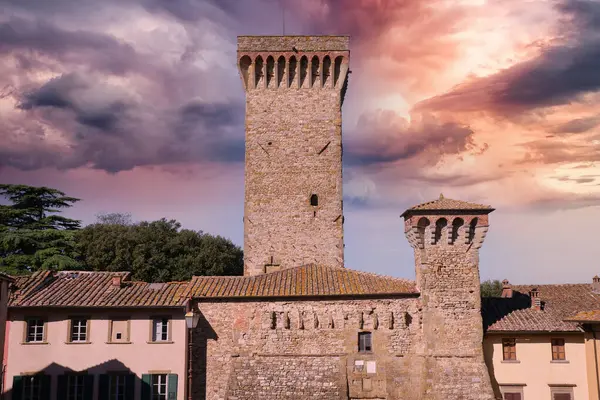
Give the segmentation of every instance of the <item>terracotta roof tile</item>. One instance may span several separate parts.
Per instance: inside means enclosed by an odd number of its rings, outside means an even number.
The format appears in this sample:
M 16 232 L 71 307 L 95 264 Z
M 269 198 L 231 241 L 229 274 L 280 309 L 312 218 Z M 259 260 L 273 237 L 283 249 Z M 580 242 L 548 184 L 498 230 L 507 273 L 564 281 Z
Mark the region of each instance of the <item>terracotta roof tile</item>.
M 577 331 L 577 325 L 571 317 L 583 311 L 600 310 L 600 293 L 593 292 L 591 284 L 561 284 L 557 285 L 513 285 L 513 298 L 482 298 L 482 314 L 484 322 L 484 328 L 489 332 L 522 331 Z M 543 306 L 543 310 L 539 311 L 531 308 L 531 302 L 528 291 L 537 287 Z
M 46 271 L 36 273 L 27 277 L 18 277 L 15 282 L 15 290 L 12 295 L 9 303 L 9 307 L 159 307 L 182 307 L 187 299 L 186 295 L 187 282 L 171 282 L 158 285 L 144 282 L 130 281 L 130 273 L 126 272 L 63 271 L 54 273 Z M 121 277 L 122 283 L 120 287 L 114 286 L 112 282 L 112 277 Z
M 313 264 L 281 270 L 256 276 L 222 277 L 193 277 L 188 289 L 189 297 L 228 298 L 318 296 L 360 295 L 405 294 L 418 294 L 414 281 L 388 277 L 336 267 Z
M 572 316 L 565 319 L 566 321 L 579 322 L 600 322 L 600 310 L 593 310 L 589 311 L 583 311 L 579 312 L 575 315 Z
M 441 193 L 439 199 L 414 206 L 405 211 L 402 215 L 408 214 L 412 211 L 465 211 L 474 210 L 490 212 L 494 210 L 491 206 L 446 198 Z

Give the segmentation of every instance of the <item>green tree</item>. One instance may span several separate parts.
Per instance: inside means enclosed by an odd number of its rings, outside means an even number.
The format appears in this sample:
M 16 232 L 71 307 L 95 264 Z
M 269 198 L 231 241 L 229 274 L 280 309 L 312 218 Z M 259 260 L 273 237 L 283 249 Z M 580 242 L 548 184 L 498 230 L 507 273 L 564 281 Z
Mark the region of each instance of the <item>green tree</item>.
M 503 285 L 499 280 L 487 280 L 481 283 L 481 297 L 499 297 L 502 293 L 502 289 Z
M 188 280 L 194 275 L 239 275 L 243 273 L 243 251 L 229 240 L 222 237 L 180 228 L 181 224 L 174 220 L 161 219 L 156 221 L 132 223 L 129 214 L 106 214 L 97 216 L 96 223 L 86 226 L 77 233 L 78 248 L 86 265 L 93 270 L 108 271 L 131 271 L 134 279 L 152 282 L 161 282 L 175 280 Z
M 67 196 L 59 190 L 46 187 L 34 187 L 25 185 L 5 184 L 0 184 L 0 196 L 5 198 L 10 204 L 0 205 L 0 270 L 10 274 L 23 274 L 45 269 L 58 270 L 79 268 L 78 255 L 75 248 L 74 234 L 80 227 L 80 221 L 68 218 L 57 214 L 76 203 L 79 199 Z

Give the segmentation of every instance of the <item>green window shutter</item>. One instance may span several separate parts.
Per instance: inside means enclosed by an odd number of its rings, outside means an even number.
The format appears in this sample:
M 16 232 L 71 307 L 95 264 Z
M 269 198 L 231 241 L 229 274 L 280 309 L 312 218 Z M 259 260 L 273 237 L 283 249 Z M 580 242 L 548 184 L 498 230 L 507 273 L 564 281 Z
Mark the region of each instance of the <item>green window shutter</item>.
M 142 392 L 141 400 L 151 400 L 151 375 L 149 374 L 142 374 L 142 388 L 141 392 Z
M 23 377 L 21 376 L 14 376 L 13 378 L 12 393 L 12 400 L 20 400 L 22 399 L 23 389 Z
M 85 375 L 83 379 L 84 382 L 83 395 L 84 400 L 93 400 L 94 390 L 94 381 L 95 375 Z
M 168 383 L 167 388 L 168 394 L 167 399 L 170 400 L 176 400 L 177 398 L 177 393 L 178 375 L 176 374 L 169 374 L 168 377 Z
M 135 374 L 127 374 L 125 378 L 125 400 L 134 400 L 135 386 L 135 378 L 136 378 Z
M 40 381 L 40 386 L 41 400 L 48 400 L 50 399 L 51 389 L 51 376 L 47 375 L 41 375 L 40 377 L 39 375 Z
M 66 375 L 60 375 L 56 378 L 58 378 L 57 383 L 57 399 L 66 399 L 67 397 L 67 382 L 68 376 Z
M 109 375 L 105 374 L 101 374 L 100 376 L 99 374 L 99 400 L 109 400 L 109 392 L 110 388 L 109 386 L 110 384 Z

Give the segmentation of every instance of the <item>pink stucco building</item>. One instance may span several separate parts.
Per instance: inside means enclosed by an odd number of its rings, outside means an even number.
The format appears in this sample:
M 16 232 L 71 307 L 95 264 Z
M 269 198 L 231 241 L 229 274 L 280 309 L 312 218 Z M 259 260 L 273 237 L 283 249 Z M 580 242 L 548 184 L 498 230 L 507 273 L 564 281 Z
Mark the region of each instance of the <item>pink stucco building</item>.
M 129 273 L 87 272 L 39 272 L 32 276 L 17 279 L 16 290 L 11 299 L 7 325 L 8 336 L 5 359 L 5 400 L 18 400 L 35 399 L 60 400 L 72 398 L 91 400 L 139 400 L 143 399 L 170 400 L 181 400 L 185 398 L 187 354 L 185 312 L 188 305 L 185 295 L 187 283 L 147 283 L 130 281 Z

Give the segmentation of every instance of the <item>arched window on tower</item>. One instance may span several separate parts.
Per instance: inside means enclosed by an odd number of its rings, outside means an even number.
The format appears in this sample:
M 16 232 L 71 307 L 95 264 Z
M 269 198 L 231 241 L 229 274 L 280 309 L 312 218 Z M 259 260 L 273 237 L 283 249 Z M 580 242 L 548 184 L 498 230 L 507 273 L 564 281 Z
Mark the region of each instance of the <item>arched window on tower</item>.
M 308 72 L 308 59 L 306 56 L 302 56 L 300 60 L 300 88 L 303 88 L 307 87 L 308 83 L 306 80 Z
M 418 241 L 420 248 L 423 248 L 425 241 L 425 233 L 427 228 L 430 224 L 430 222 L 427 218 L 423 217 L 421 217 L 418 222 L 417 225 L 418 237 Z
M 289 72 L 288 79 L 288 87 L 294 87 L 293 84 L 296 79 L 297 69 L 297 60 L 295 56 L 291 56 L 289 60 L 289 64 L 288 71 Z
M 331 59 L 328 55 L 324 57 L 323 62 L 323 85 L 321 86 L 325 86 L 330 80 L 331 68 Z
M 267 65 L 266 80 L 267 87 L 271 87 L 275 84 L 274 79 L 275 81 L 275 65 L 274 58 L 270 55 L 267 59 Z
M 448 223 L 446 218 L 441 218 L 436 221 L 435 235 L 434 240 L 435 243 L 438 243 L 442 237 L 444 231 Z
M 248 88 L 249 72 L 250 67 L 252 63 L 252 61 L 249 56 L 245 55 L 240 59 L 239 64 L 239 65 L 243 79 L 244 84 L 244 88 Z
M 264 73 L 263 68 L 264 68 L 262 56 L 258 56 L 255 60 L 255 87 L 259 87 L 262 86 L 263 81 L 264 77 Z
M 464 220 L 461 218 L 459 218 L 458 217 L 453 220 L 452 224 L 452 228 L 451 239 L 450 237 L 449 243 L 454 244 L 458 238 L 459 236 L 459 230 L 464 224 Z
M 286 68 L 286 61 L 284 56 L 280 56 L 277 63 L 277 87 L 283 87 L 286 83 L 284 79 L 284 78 L 286 71 L 285 66 Z
M 478 223 L 478 218 L 473 218 L 470 223 L 468 235 L 467 242 L 470 243 L 472 242 L 475 236 L 475 230 Z
M 310 205 L 315 207 L 318 206 L 319 201 L 318 199 L 318 195 L 316 194 L 312 194 L 310 198 Z

